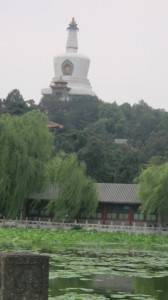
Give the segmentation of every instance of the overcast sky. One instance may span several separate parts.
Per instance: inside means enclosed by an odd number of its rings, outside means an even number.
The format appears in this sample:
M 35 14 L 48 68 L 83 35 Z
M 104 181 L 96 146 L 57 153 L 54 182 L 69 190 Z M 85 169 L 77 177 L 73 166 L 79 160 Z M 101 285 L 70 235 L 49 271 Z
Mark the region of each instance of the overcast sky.
M 65 52 L 67 33 L 66 29 L 71 19 L 75 17 L 79 30 L 78 36 L 79 52 L 88 56 L 91 60 L 88 77 L 94 91 L 101 100 L 108 102 L 116 102 L 120 104 L 127 102 L 131 104 L 136 103 L 142 99 L 154 108 L 163 108 L 168 111 L 168 0 L 162 0 L 0 0 L 0 98 L 5 98 L 12 89 L 19 89 L 25 100 L 33 99 L 38 103 L 41 97 L 41 89 L 49 86 L 51 81 L 54 76 L 53 59 L 56 55 Z

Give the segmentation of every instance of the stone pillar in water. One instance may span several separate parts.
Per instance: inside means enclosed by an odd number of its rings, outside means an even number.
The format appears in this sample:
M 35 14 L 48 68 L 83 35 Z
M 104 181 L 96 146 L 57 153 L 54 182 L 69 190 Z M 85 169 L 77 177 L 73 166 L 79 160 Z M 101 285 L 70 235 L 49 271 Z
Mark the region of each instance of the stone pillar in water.
M 49 257 L 40 255 L 36 255 L 24 253 L 1 253 L 0 256 L 0 300 L 48 300 L 49 261 Z

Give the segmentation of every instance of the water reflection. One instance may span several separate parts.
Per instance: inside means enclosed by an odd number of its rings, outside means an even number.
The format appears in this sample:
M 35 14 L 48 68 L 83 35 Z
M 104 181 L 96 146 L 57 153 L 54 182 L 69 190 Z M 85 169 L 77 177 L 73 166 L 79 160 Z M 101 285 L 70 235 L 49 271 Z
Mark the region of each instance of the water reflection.
M 126 277 L 116 276 L 112 278 L 109 277 L 105 275 L 96 275 L 92 283 L 93 284 L 93 288 L 97 289 L 106 290 L 111 290 L 114 292 L 134 292 L 134 287 L 136 278 L 132 277 Z
M 51 280 L 50 283 L 50 296 L 54 297 L 55 296 L 63 295 L 65 292 L 65 290 L 70 290 L 68 289 L 74 290 L 72 289 L 77 290 L 80 294 L 80 289 L 92 289 L 93 287 L 93 280 L 91 279 L 87 279 L 83 280 L 79 278 L 58 278 L 54 280 Z
M 139 293 L 151 295 L 152 296 L 159 300 L 167 300 L 168 298 L 168 277 L 162 277 L 160 278 L 154 277 L 152 278 L 147 278 L 149 279 L 143 278 L 137 278 L 135 281 L 134 289 L 135 293 Z
M 66 291 L 74 291 L 78 293 L 83 293 L 83 291 L 88 290 L 92 294 L 96 293 L 107 297 L 107 299 L 115 299 L 110 297 L 111 294 L 119 292 L 128 293 L 134 294 L 149 295 L 158 300 L 164 300 L 168 299 L 168 277 L 163 277 L 159 278 L 155 277 L 151 278 L 141 278 L 131 277 L 123 276 L 125 277 L 116 276 L 112 278 L 105 275 L 97 275 L 92 277 L 86 278 L 59 278 L 50 281 L 50 296 L 55 297 L 60 295 L 64 295 Z M 132 299 L 131 298 L 124 298 L 126 299 Z

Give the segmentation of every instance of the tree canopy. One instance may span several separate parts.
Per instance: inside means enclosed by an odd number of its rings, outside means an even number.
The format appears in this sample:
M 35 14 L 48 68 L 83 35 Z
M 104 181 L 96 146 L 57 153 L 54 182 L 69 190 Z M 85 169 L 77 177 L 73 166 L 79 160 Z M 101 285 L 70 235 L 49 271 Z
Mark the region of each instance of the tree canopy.
M 62 151 L 69 153 L 76 153 L 79 160 L 83 160 L 87 166 L 87 174 L 99 182 L 133 183 L 135 177 L 137 177 L 144 165 L 150 164 L 151 161 L 159 163 L 168 161 L 168 148 L 167 143 L 168 121 L 168 112 L 160 109 L 154 109 L 142 100 L 137 104 L 131 105 L 127 103 L 118 106 L 116 102 L 110 103 L 104 102 L 95 97 L 87 96 L 71 96 L 70 101 L 60 101 L 52 95 L 48 95 L 43 97 L 39 105 L 40 110 L 46 112 L 51 121 L 59 122 L 65 127 L 61 130 L 57 131 L 54 135 L 54 149 L 55 153 Z M 121 139 L 121 144 L 116 144 L 115 139 Z M 126 139 L 126 143 L 122 144 L 122 139 Z
M 93 180 L 86 175 L 86 167 L 83 162 L 79 163 L 76 154 L 58 154 L 54 157 L 53 148 L 53 137 L 47 127 L 47 118 L 36 109 L 20 116 L 12 116 L 8 114 L 2 114 L 0 118 L 0 205 L 0 209 L 6 217 L 14 217 L 18 216 L 26 200 L 32 193 L 41 191 L 48 188 L 53 182 L 57 184 L 59 188 L 59 195 L 55 200 L 50 202 L 48 206 L 52 208 L 56 217 L 60 217 L 67 214 L 71 217 L 75 217 L 78 213 L 82 211 L 89 215 L 97 208 L 98 199 Z
M 87 175 L 99 182 L 133 183 L 135 177 L 139 175 L 142 168 L 147 165 L 151 165 L 151 162 L 158 165 L 168 161 L 168 145 L 167 141 L 168 137 L 168 112 L 161 109 L 154 109 L 142 100 L 131 106 L 128 102 L 118 106 L 117 102 L 110 103 L 104 102 L 96 97 L 85 95 L 77 96 L 71 95 L 70 101 L 61 101 L 54 95 L 44 95 L 37 106 L 33 100 L 24 101 L 18 90 L 13 90 L 5 99 L 0 99 L 0 114 L 5 113 L 9 113 L 13 115 L 20 115 L 32 109 L 39 109 L 45 114 L 49 120 L 63 125 L 62 129 L 56 129 L 53 131 L 54 141 L 54 153 L 58 154 L 60 150 L 68 154 L 76 153 L 79 160 L 85 162 L 87 167 Z M 117 139 L 121 139 L 121 143 L 116 144 Z M 127 141 L 122 144 L 122 139 Z
M 49 168 L 49 172 L 51 176 L 51 181 L 57 183 L 58 187 L 58 194 L 55 199 L 50 201 L 48 205 L 48 210 L 53 212 L 56 218 L 64 218 L 67 214 L 68 218 L 74 218 L 82 212 L 88 217 L 96 210 L 98 203 L 98 196 L 96 188 L 93 180 L 86 175 L 86 167 L 83 162 L 79 163 L 76 154 L 67 155 L 64 153 L 59 153 L 50 163 Z
M 22 207 L 25 200 L 31 192 L 40 190 L 44 184 L 46 179 L 46 164 L 50 159 L 52 151 L 52 137 L 47 128 L 46 123 L 46 119 L 42 114 L 37 111 L 33 111 L 21 116 L 15 117 L 8 115 L 2 115 L 0 118 L 0 192 L 0 206 L 6 216 L 15 217 L 19 212 Z
M 145 170 L 143 170 L 138 180 L 139 184 L 139 197 L 142 201 L 141 210 L 142 212 L 153 213 L 154 213 L 156 210 L 161 217 L 167 216 L 168 212 L 168 163 L 164 163 L 164 164 L 157 166 L 154 165 L 150 167 Z
M 18 89 L 14 89 L 7 95 L 6 99 L 1 100 L 0 107 L 0 112 L 3 113 L 8 113 L 12 115 L 21 115 L 35 108 L 36 108 L 35 101 L 31 99 L 32 100 L 27 100 L 26 102 Z

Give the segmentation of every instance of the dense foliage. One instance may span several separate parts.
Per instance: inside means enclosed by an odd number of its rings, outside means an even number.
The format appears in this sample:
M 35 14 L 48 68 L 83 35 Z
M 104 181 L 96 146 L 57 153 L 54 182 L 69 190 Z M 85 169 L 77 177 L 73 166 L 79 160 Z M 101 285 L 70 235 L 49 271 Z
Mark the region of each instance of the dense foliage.
M 168 161 L 168 112 L 161 109 L 154 109 L 142 100 L 137 104 L 131 105 L 127 103 L 120 105 L 116 103 L 110 103 L 104 102 L 96 97 L 86 96 L 71 96 L 70 101 L 61 101 L 54 95 L 46 95 L 42 97 L 39 105 L 35 105 L 33 100 L 24 101 L 18 90 L 13 90 L 6 98 L 0 101 L 0 112 L 3 113 L 7 112 L 11 114 L 21 114 L 33 109 L 39 109 L 46 114 L 49 120 L 59 123 L 65 127 L 62 129 L 53 129 L 54 143 L 54 153 L 58 154 L 61 150 L 68 154 L 75 153 L 80 161 L 85 161 L 87 168 L 87 174 L 99 182 L 133 183 L 135 178 L 140 174 L 141 170 L 151 165 L 159 165 Z
M 46 126 L 46 119 L 42 114 L 37 111 L 33 111 L 21 116 L 13 117 L 7 114 L 0 117 L 0 195 L 0 208 L 6 216 L 15 217 L 22 207 L 25 200 L 32 192 L 40 190 L 43 186 L 46 180 L 46 165 L 51 157 L 52 149 L 52 137 Z
M 12 115 L 21 115 L 37 107 L 33 99 L 25 101 L 23 97 L 17 89 L 13 89 L 7 96 L 6 99 L 0 99 L 0 113 L 8 113 Z
M 168 161 L 168 113 L 160 109 L 154 109 L 149 106 L 142 100 L 137 104 L 131 105 L 127 103 L 120 105 L 116 103 L 107 103 L 102 101 L 95 97 L 87 96 L 74 96 L 68 101 L 60 101 L 53 95 L 43 96 L 40 103 L 39 107 L 42 111 L 46 112 L 50 120 L 58 122 L 64 126 L 64 128 L 53 132 L 54 138 L 55 152 L 64 151 L 67 153 L 76 153 L 80 161 L 85 161 L 87 168 L 87 174 L 99 182 L 133 183 L 134 178 L 138 176 L 143 168 L 151 164 L 159 164 Z
M 14 217 L 19 216 L 20 211 L 23 207 L 26 199 L 33 193 L 46 189 L 53 183 L 57 182 L 59 189 L 59 193 L 57 198 L 49 204 L 48 209 L 50 208 L 56 217 L 62 217 L 67 214 L 71 217 L 76 216 L 81 210 L 88 215 L 95 211 L 98 203 L 98 199 L 93 180 L 86 176 L 86 168 L 84 163 L 78 163 L 77 155 L 63 154 L 59 154 L 55 157 L 53 153 L 53 137 L 47 127 L 47 119 L 42 113 L 37 110 L 32 110 L 30 112 L 15 116 L 4 113 L 0 116 L 0 205 L 0 212 L 7 217 Z
M 49 168 L 50 177 L 52 182 L 56 182 L 58 187 L 59 192 L 55 199 L 50 201 L 48 205 L 48 210 L 53 212 L 56 218 L 65 218 L 65 216 L 69 218 L 73 218 L 77 216 L 80 212 L 84 212 L 85 216 L 89 217 L 96 210 L 98 203 L 98 196 L 96 188 L 92 179 L 86 176 L 86 168 L 84 163 L 79 163 L 76 154 L 68 155 L 63 154 L 65 153 L 61 153 L 50 161 Z
M 162 218 L 167 217 L 168 211 L 168 202 L 167 198 L 168 192 L 168 163 L 165 163 L 159 166 L 152 166 L 142 172 L 139 178 L 139 196 L 141 200 L 142 198 L 143 204 L 141 205 L 141 209 L 143 212 L 148 211 L 148 213 L 154 213 L 156 210 Z

